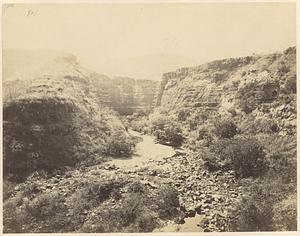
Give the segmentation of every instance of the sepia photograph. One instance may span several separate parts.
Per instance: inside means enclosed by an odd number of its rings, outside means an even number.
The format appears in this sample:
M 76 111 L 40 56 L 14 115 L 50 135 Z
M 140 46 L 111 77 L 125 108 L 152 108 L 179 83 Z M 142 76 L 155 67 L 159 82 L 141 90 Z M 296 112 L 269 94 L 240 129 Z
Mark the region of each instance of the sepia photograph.
M 207 1 L 116 1 L 72 2 L 60 1 L 12 3 L 2 3 L 2 188 L 2 215 L 1 230 L 2 234 L 27 233 L 153 233 L 257 232 L 297 231 L 297 28 L 296 1 L 245 1 L 241 2 Z

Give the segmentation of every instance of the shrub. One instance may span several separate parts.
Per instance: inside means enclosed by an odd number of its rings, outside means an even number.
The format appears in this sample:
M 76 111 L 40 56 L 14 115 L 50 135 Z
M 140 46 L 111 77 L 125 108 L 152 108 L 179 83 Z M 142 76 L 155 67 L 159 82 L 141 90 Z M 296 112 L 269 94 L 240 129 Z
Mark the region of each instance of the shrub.
M 179 146 L 181 145 L 183 141 L 183 137 L 181 128 L 180 128 L 178 123 L 173 119 L 167 116 L 162 114 L 155 113 L 150 116 L 151 131 L 155 136 L 158 141 L 165 144 L 169 144 L 173 146 Z
M 281 136 L 278 134 L 274 134 L 270 135 L 261 135 L 257 137 L 260 143 L 265 147 L 266 157 L 269 163 L 269 167 L 268 176 L 272 179 L 280 177 L 284 183 L 288 184 L 292 184 L 296 185 L 297 175 L 297 141 L 296 136 L 292 135 Z
M 18 197 L 10 199 L 4 203 L 4 231 L 8 233 L 17 233 L 40 232 L 48 233 L 55 232 L 60 232 L 62 229 L 67 230 L 66 228 L 69 224 L 66 216 L 67 214 L 67 209 L 64 203 L 64 198 L 57 193 L 41 193 L 31 201 L 27 198 L 18 199 Z
M 279 61 L 277 65 L 277 72 L 281 75 L 288 73 L 290 70 L 287 65 L 286 65 L 284 61 Z
M 104 152 L 108 155 L 111 155 L 115 157 L 126 157 L 130 156 L 133 152 L 134 151 L 135 143 L 132 138 L 128 135 L 122 130 L 114 130 L 108 138 L 107 137 L 106 144 L 106 152 Z
M 80 190 L 76 191 L 71 198 L 70 203 L 75 212 L 81 212 L 85 210 L 88 210 L 99 205 L 99 204 L 108 199 L 114 194 L 115 197 L 119 194 L 116 194 L 120 188 L 123 184 L 123 182 L 121 181 L 107 179 L 109 180 L 102 180 L 98 182 L 87 183 L 83 184 L 83 185 Z
M 130 122 L 130 126 L 132 130 L 142 133 L 147 134 L 145 133 L 150 133 L 149 121 L 148 120 L 146 117 L 140 117 L 135 120 L 133 120 Z
M 122 203 L 119 203 L 112 208 L 110 205 L 102 205 L 97 208 L 95 216 L 89 218 L 80 229 L 79 232 L 141 232 L 151 232 L 157 225 L 157 218 L 155 214 L 147 207 L 151 204 L 146 194 L 131 193 L 123 199 Z
M 286 79 L 285 85 L 285 88 L 288 93 L 296 93 L 297 91 L 297 82 L 296 75 L 289 77 Z
M 278 132 L 280 129 L 279 125 L 277 124 L 276 120 L 270 118 L 264 117 L 257 117 L 249 115 L 248 116 L 242 123 L 240 127 L 241 127 L 243 133 L 253 134 L 264 133 L 269 134 Z
M 41 232 L 48 233 L 53 232 L 57 233 L 62 232 L 95 232 L 99 233 L 104 232 L 148 232 L 152 231 L 159 226 L 161 219 L 168 219 L 172 220 L 180 214 L 179 207 L 178 194 L 173 188 L 163 185 L 156 189 L 150 189 L 144 184 L 137 181 L 129 183 L 123 179 L 104 179 L 98 180 L 96 178 L 83 182 L 79 182 L 71 186 L 70 191 L 65 192 L 61 192 L 57 189 L 37 191 L 35 186 L 39 183 L 33 183 L 28 191 L 25 184 L 15 195 L 11 197 L 4 202 L 3 214 L 4 218 L 4 232 L 9 233 L 30 233 Z
M 237 133 L 237 127 L 235 123 L 232 120 L 226 119 L 222 120 L 221 120 L 214 123 L 215 131 L 215 133 L 218 137 L 223 138 L 230 138 L 234 137 Z
M 297 198 L 296 194 L 291 194 L 286 198 L 274 206 L 273 211 L 273 216 L 274 214 L 273 220 L 273 224 L 274 230 L 279 231 L 296 231 L 297 229 Z
M 200 111 L 190 111 L 190 115 L 186 118 L 185 122 L 190 130 L 196 130 L 198 126 L 204 123 L 209 117 L 210 116 L 206 113 L 208 112 Z
M 227 140 L 222 140 L 216 143 L 210 147 L 212 151 L 220 155 L 221 160 L 225 160 L 228 166 L 234 170 L 237 175 L 241 177 L 258 176 L 262 175 L 267 169 L 267 162 L 265 157 L 265 153 L 261 145 L 257 141 L 257 140 L 253 138 L 248 138 L 240 137 L 235 139 Z
M 295 214 L 296 210 L 295 202 L 288 200 L 285 203 L 286 194 L 292 191 L 291 187 L 282 182 L 281 178 L 263 178 L 261 179 L 249 179 L 243 184 L 248 188 L 242 201 L 236 206 L 234 210 L 230 212 L 232 219 L 229 224 L 229 229 L 232 231 L 267 231 L 284 230 L 286 226 L 294 229 L 296 218 Z M 284 215 L 285 214 L 290 214 L 286 219 L 281 222 L 282 224 L 279 223 Z M 284 214 L 280 218 L 279 216 L 280 212 Z M 288 222 L 291 222 L 290 226 Z
M 177 216 L 179 212 L 178 212 L 177 208 L 181 205 L 179 205 L 178 192 L 172 187 L 166 185 L 162 185 L 157 191 L 155 198 L 157 206 L 158 214 L 161 219 L 171 219 Z
M 14 190 L 15 185 L 14 183 L 7 180 L 3 180 L 3 201 L 4 201 L 9 198 L 12 194 Z
M 178 121 L 186 121 L 189 116 L 192 115 L 189 113 L 191 113 L 190 109 L 182 109 L 178 112 L 177 119 L 178 117 Z
M 234 214 L 236 218 L 234 223 L 234 221 L 229 224 L 230 231 L 269 231 L 273 229 L 271 228 L 272 222 L 272 206 L 271 202 L 257 203 L 253 197 L 249 199 L 244 199 L 236 210 Z

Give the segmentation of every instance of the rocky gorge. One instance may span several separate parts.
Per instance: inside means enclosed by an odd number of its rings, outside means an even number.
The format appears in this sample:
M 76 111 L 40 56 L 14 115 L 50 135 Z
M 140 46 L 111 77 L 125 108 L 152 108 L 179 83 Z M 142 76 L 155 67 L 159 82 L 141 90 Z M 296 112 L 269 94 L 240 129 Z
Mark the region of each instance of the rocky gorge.
M 43 56 L 44 61 L 33 58 L 31 63 L 24 65 L 18 52 L 8 53 L 4 62 L 14 62 L 17 68 L 4 65 L 4 84 L 4 231 L 9 232 L 135 232 L 168 231 L 168 226 L 178 232 L 186 219 L 197 216 L 196 230 L 206 232 L 295 230 L 296 166 L 296 47 L 291 47 L 282 52 L 267 55 L 219 60 L 194 67 L 183 68 L 164 74 L 160 82 L 122 77 L 111 78 L 82 68 L 76 58 L 68 54 Z M 288 222 L 283 222 L 280 217 L 285 214 Z M 248 159 L 256 161 L 253 165 Z M 246 157 L 240 161 L 237 157 Z

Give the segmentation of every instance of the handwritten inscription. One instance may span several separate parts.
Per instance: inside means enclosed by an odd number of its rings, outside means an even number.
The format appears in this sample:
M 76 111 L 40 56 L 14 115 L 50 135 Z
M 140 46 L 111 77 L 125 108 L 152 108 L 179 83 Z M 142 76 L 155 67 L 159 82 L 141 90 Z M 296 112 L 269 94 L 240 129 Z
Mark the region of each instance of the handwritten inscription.
M 36 16 L 38 12 L 37 10 L 35 11 L 30 9 L 30 10 L 27 11 L 26 14 L 27 17 L 34 16 Z

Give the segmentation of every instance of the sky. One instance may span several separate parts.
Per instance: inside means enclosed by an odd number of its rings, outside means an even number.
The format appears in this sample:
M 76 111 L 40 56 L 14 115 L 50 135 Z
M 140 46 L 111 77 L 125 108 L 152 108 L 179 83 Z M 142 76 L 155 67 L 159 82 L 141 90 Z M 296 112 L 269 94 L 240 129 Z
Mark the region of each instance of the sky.
M 264 54 L 282 50 L 290 46 L 296 45 L 296 3 L 223 3 L 151 4 L 72 4 L 16 4 L 3 6 L 2 24 L 3 30 L 3 48 L 46 50 L 55 50 L 73 53 L 86 68 L 111 76 L 122 75 L 138 78 L 159 79 L 162 73 L 177 69 L 181 67 L 198 65 L 212 60 L 233 57 L 250 55 L 254 53 Z

